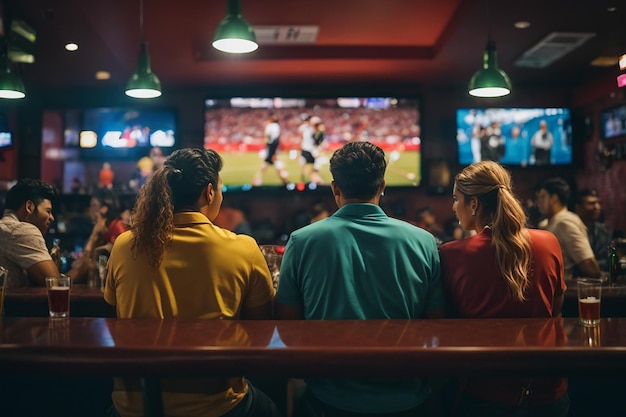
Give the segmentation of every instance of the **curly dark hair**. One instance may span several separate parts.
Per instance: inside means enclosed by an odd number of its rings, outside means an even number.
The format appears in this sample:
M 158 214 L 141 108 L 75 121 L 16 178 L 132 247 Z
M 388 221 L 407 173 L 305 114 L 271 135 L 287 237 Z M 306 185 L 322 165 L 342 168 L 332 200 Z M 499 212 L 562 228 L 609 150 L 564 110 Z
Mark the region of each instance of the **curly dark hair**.
M 571 195 L 571 189 L 568 182 L 564 179 L 560 177 L 552 177 L 554 178 L 549 178 L 542 182 L 536 190 L 539 191 L 545 189 L 547 193 L 551 196 L 556 194 L 560 202 L 564 205 L 568 205 Z
M 368 200 L 377 194 L 384 179 L 385 171 L 387 165 L 384 152 L 381 148 L 369 142 L 349 142 L 335 152 L 330 160 L 330 170 L 336 184 L 341 190 L 346 198 Z
M 14 211 L 19 209 L 22 205 L 28 201 L 32 201 L 35 205 L 39 205 L 45 199 L 52 201 L 54 201 L 57 195 L 55 188 L 51 185 L 39 179 L 30 179 L 26 178 L 18 181 L 7 193 L 5 201 L 5 208 Z
M 132 216 L 133 220 L 131 228 L 134 234 L 131 251 L 134 259 L 140 253 L 147 254 L 150 265 L 156 268 L 160 265 L 167 245 L 172 239 L 174 213 L 187 210 L 194 211 L 198 209 L 197 202 L 202 192 L 208 184 L 218 187 L 219 173 L 223 165 L 222 158 L 213 149 L 185 148 L 176 151 L 165 161 L 164 165 L 155 172 L 150 179 L 142 188 L 138 197 Z

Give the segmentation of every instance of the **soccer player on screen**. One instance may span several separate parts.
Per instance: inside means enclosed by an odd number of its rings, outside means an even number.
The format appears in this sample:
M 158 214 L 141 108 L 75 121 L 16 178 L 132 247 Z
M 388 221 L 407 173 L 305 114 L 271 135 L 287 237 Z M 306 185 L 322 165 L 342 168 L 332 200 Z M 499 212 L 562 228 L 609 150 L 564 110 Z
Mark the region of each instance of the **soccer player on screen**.
M 283 162 L 277 158 L 276 154 L 279 146 L 280 128 L 278 119 L 275 115 L 271 115 L 266 121 L 264 134 L 266 143 L 266 155 L 263 164 L 260 169 L 255 175 L 253 179 L 253 185 L 258 186 L 262 185 L 263 177 L 269 166 L 274 166 L 280 178 L 284 184 L 289 184 L 288 172 L 285 167 Z

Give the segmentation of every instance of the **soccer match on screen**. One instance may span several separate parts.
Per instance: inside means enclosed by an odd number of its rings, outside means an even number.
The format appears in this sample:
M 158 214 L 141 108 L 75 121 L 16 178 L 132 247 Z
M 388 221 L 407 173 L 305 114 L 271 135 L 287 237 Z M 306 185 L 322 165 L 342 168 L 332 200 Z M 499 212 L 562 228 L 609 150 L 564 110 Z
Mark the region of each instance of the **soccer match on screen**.
M 381 147 L 387 156 L 388 165 L 385 179 L 388 186 L 418 186 L 421 178 L 421 147 L 418 103 L 416 99 L 378 98 L 330 98 L 326 99 L 296 98 L 248 98 L 206 99 L 205 107 L 204 147 L 216 150 L 224 159 L 224 167 L 220 174 L 224 185 L 230 188 L 291 185 L 298 183 L 321 185 L 329 185 L 332 178 L 329 168 L 329 161 L 334 151 L 351 141 L 369 141 Z

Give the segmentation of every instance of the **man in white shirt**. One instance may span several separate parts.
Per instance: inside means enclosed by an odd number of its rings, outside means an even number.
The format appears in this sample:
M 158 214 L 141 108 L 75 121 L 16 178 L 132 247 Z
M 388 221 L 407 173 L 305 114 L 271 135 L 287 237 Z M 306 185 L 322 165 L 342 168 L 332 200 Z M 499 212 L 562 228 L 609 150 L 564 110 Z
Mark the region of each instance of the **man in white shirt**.
M 561 246 L 563 257 L 565 273 L 565 279 L 571 279 L 577 277 L 600 277 L 601 273 L 588 239 L 586 227 L 578 215 L 567 210 L 567 202 L 570 197 L 570 188 L 567 182 L 561 178 L 550 178 L 539 186 L 537 194 L 537 205 L 541 213 L 548 221 L 546 229 L 555 234 Z
M 58 277 L 60 273 L 49 253 L 43 237 L 54 218 L 52 211 L 52 202 L 56 196 L 56 191 L 52 186 L 40 180 L 28 179 L 23 179 L 10 189 L 6 196 L 5 210 L 4 215 L 0 220 L 0 265 L 8 270 L 8 283 L 7 288 L 14 288 L 32 285 L 45 286 L 45 277 L 51 276 Z M 80 261 L 76 261 L 68 275 L 72 276 L 83 265 Z

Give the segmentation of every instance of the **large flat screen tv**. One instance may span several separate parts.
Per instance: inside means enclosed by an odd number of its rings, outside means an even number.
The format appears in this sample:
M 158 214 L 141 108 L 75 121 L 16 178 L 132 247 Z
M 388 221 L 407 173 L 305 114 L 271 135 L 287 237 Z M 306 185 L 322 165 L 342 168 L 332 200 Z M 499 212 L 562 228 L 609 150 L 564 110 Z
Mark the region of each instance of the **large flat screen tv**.
M 139 158 L 146 155 L 152 147 L 160 147 L 167 153 L 176 146 L 176 118 L 174 110 L 158 109 L 118 108 L 99 108 L 85 110 L 82 115 L 81 130 L 79 134 L 79 146 L 81 150 L 81 157 L 88 159 L 128 159 Z
M 275 97 L 271 98 L 252 98 L 238 97 L 223 99 L 208 98 L 205 102 L 204 146 L 215 150 L 224 158 L 224 165 L 221 175 L 226 190 L 249 189 L 256 187 L 285 187 L 289 189 L 312 189 L 330 183 L 329 160 L 334 151 L 350 141 L 370 141 L 383 148 L 388 159 L 386 182 L 388 187 L 415 187 L 421 183 L 421 147 L 418 100 L 414 98 L 368 97 L 302 98 Z M 271 165 L 261 172 L 270 147 L 266 144 L 266 126 L 273 121 L 278 124 L 279 144 Z M 304 139 L 312 125 L 316 131 L 322 130 L 319 139 L 321 143 L 315 152 L 313 166 L 307 167 L 307 154 L 302 152 Z M 310 174 L 314 167 L 319 174 L 313 178 Z
M 458 109 L 456 113 L 458 160 L 461 165 L 466 165 L 483 160 L 493 160 L 504 165 L 515 166 L 537 166 L 566 165 L 572 163 L 572 125 L 569 108 L 475 108 L 473 109 Z

